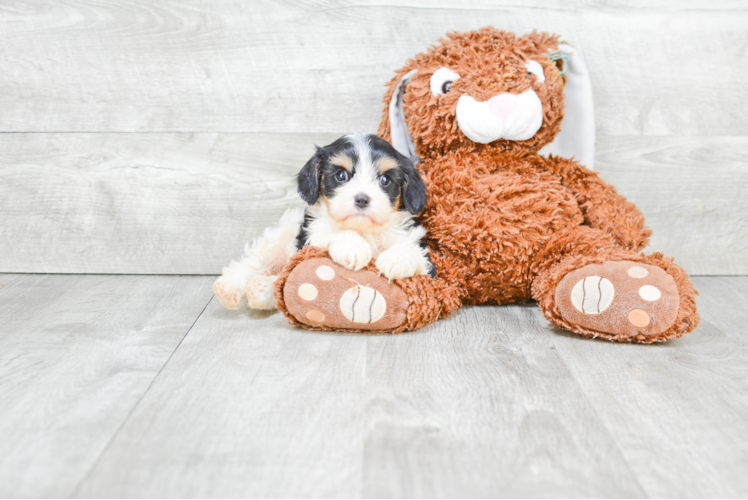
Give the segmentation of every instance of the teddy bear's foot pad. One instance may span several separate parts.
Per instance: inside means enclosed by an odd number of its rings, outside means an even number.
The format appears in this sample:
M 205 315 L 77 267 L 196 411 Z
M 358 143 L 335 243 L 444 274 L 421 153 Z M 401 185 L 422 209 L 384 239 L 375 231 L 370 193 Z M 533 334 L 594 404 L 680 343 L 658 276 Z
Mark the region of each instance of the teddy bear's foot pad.
M 631 261 L 617 261 L 588 265 L 566 274 L 557 287 L 555 295 L 558 308 L 563 318 L 570 323 L 599 332 L 618 335 L 654 335 L 664 332 L 675 322 L 679 309 L 679 294 L 674 279 L 661 268 Z
M 283 289 L 283 297 L 287 309 L 300 323 L 316 328 L 355 331 L 385 331 L 393 329 L 405 322 L 408 300 L 402 289 L 376 273 L 368 270 L 350 271 L 336 264 L 330 258 L 313 258 L 302 262 L 291 271 Z

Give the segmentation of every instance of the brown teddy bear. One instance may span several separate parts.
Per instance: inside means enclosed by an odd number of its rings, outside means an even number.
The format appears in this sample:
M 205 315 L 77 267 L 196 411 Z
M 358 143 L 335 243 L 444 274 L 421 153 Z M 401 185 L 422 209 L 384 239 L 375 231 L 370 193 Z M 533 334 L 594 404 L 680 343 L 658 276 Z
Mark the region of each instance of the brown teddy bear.
M 306 247 L 293 257 L 275 284 L 276 303 L 291 322 L 305 328 L 347 331 L 398 332 L 416 329 L 450 314 L 464 304 L 504 304 L 534 299 L 551 323 L 582 335 L 617 341 L 649 343 L 673 339 L 693 330 L 699 322 L 693 286 L 686 272 L 660 253 L 640 254 L 651 234 L 640 211 L 596 174 L 572 160 L 537 153 L 559 133 L 564 110 L 565 59 L 558 56 L 558 36 L 542 33 L 519 36 L 489 27 L 465 33 L 451 33 L 437 45 L 409 60 L 390 83 L 378 135 L 421 160 L 419 167 L 428 188 L 428 203 L 419 218 L 428 232 L 430 256 L 436 270 L 436 278 L 421 276 L 387 282 L 372 264 L 358 272 L 339 267 L 319 248 Z M 297 291 L 305 283 L 320 291 L 310 300 L 301 297 Z

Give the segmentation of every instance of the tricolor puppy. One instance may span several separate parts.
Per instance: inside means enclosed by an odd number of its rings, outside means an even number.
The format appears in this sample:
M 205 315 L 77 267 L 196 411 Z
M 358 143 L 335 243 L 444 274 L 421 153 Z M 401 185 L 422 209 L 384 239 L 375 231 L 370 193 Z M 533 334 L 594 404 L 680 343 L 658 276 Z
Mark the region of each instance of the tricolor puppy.
M 374 258 L 377 269 L 390 280 L 433 273 L 424 238 L 426 232 L 415 217 L 426 204 L 426 187 L 412 161 L 399 153 L 388 143 L 377 136 L 364 134 L 350 134 L 318 150 L 297 175 L 298 192 L 308 205 L 305 209 L 290 209 L 283 215 L 279 227 L 266 229 L 262 236 L 246 247 L 244 258 L 227 266 L 214 286 L 214 292 L 225 308 L 236 309 L 245 294 L 250 308 L 274 309 L 273 284 L 277 275 L 294 253 L 307 244 L 328 250 L 333 262 L 352 270 L 362 269 Z

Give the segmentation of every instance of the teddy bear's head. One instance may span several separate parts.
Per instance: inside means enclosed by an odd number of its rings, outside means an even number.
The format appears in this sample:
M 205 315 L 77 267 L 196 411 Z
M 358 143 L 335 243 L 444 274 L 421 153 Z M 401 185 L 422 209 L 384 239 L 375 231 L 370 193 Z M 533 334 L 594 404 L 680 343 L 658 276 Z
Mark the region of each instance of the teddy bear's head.
M 390 83 L 385 98 L 385 111 L 377 134 L 391 142 L 402 152 L 427 156 L 458 147 L 495 147 L 503 149 L 524 149 L 535 152 L 551 141 L 559 133 L 564 107 L 565 58 L 558 51 L 558 36 L 535 32 L 523 36 L 488 27 L 464 33 L 451 32 L 438 44 L 409 60 Z

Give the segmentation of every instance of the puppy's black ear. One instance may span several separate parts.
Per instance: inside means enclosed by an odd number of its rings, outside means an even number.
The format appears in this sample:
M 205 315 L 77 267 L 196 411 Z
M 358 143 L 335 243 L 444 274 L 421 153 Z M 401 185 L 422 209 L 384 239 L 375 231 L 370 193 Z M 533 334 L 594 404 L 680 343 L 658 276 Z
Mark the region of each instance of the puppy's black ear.
M 411 214 L 416 215 L 424 209 L 427 199 L 426 186 L 414 164 L 410 159 L 404 159 L 401 163 L 404 174 L 404 181 L 402 189 L 403 202 L 406 208 Z
M 321 172 L 320 169 L 322 160 L 324 156 L 324 149 L 315 145 L 316 151 L 313 157 L 306 163 L 297 176 L 297 188 L 299 193 L 306 203 L 312 205 L 316 203 L 319 196 Z

